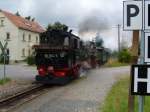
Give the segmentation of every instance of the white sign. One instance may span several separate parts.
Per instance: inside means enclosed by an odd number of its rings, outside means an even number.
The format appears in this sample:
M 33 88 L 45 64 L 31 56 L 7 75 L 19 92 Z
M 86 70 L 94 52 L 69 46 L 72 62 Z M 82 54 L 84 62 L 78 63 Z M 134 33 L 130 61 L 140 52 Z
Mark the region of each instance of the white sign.
M 131 89 L 131 93 L 134 95 L 138 95 L 136 94 L 141 95 L 150 95 L 150 65 L 133 65 L 132 68 L 132 80 Z
M 145 1 L 145 28 L 146 30 L 150 30 L 150 1 Z
M 145 54 L 144 52 L 145 56 L 144 55 L 145 62 L 146 62 L 150 63 L 150 33 L 145 33 Z
M 142 26 L 143 22 L 143 14 L 142 5 L 142 1 L 124 1 L 123 6 L 124 6 L 123 11 L 124 15 L 123 13 L 124 17 L 122 18 L 124 18 L 123 22 L 123 26 L 124 30 L 137 30 L 142 29 L 143 25 Z

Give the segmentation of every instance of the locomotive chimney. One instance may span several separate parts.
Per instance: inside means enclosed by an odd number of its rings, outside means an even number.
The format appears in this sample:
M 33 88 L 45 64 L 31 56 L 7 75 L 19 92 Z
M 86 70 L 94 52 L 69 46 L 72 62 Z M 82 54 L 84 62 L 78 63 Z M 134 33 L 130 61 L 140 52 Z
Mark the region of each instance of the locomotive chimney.
M 71 33 L 72 33 L 73 30 L 72 29 L 68 32 Z

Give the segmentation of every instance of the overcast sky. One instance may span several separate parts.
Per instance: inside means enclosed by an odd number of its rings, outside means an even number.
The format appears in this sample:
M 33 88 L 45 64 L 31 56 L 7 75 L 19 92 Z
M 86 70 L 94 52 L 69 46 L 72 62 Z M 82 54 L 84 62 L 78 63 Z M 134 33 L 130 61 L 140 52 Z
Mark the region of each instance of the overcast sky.
M 80 31 L 87 32 L 81 35 L 84 40 L 91 40 L 93 36 L 94 37 L 97 32 L 99 32 L 105 42 L 105 46 L 113 49 L 117 48 L 117 30 L 116 26 L 117 24 L 121 24 L 122 26 L 122 12 L 123 0 L 1 0 L 0 3 L 0 9 L 15 13 L 15 12 L 19 11 L 22 16 L 29 16 L 29 15 L 36 18 L 36 19 L 41 25 L 45 27 L 48 23 L 54 23 L 55 21 L 59 21 L 67 25 L 71 28 L 73 29 L 74 33 L 79 34 L 78 32 Z M 128 40 L 127 34 L 124 32 L 123 34 L 121 31 L 121 37 L 126 40 Z

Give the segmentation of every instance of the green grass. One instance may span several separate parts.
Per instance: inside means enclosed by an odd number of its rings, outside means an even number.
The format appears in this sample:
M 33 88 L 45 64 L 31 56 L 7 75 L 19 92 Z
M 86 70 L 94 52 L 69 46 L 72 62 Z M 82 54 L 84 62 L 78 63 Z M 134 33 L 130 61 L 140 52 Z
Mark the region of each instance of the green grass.
M 3 85 L 9 82 L 10 81 L 12 80 L 10 78 L 6 78 L 4 79 L 0 79 L 0 85 Z
M 150 96 L 145 96 L 144 108 L 144 112 L 150 112 Z M 138 97 L 135 98 L 135 103 L 136 107 L 134 112 L 138 112 Z
M 116 60 L 111 59 L 103 66 L 108 67 L 114 67 L 127 66 L 130 64 L 128 63 L 123 63 L 119 62 Z
M 124 78 L 120 80 L 115 84 L 114 84 L 112 88 L 108 94 L 104 102 L 104 104 L 102 108 L 102 111 L 100 112 L 128 112 L 128 92 L 129 82 L 129 78 Z M 150 112 L 150 97 L 146 96 L 148 97 L 145 97 L 145 99 L 144 112 Z M 138 112 L 138 98 L 136 95 L 135 100 L 135 108 L 134 112 Z

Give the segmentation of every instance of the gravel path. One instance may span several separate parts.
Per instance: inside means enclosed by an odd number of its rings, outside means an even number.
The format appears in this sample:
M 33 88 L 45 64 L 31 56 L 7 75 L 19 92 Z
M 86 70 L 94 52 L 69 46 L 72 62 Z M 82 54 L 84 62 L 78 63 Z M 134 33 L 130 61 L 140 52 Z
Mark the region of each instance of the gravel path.
M 103 68 L 91 71 L 87 76 L 75 81 L 70 84 L 63 87 L 54 87 L 49 91 L 45 94 L 35 99 L 28 103 L 21 106 L 13 112 L 98 112 L 98 108 L 102 105 L 105 97 L 107 93 L 110 89 L 114 82 L 116 82 L 118 78 L 126 74 L 129 74 L 129 67 L 121 67 L 119 68 Z

